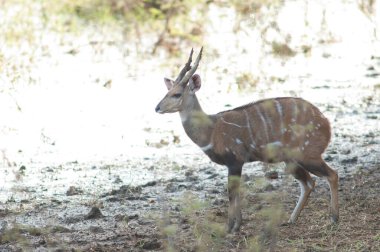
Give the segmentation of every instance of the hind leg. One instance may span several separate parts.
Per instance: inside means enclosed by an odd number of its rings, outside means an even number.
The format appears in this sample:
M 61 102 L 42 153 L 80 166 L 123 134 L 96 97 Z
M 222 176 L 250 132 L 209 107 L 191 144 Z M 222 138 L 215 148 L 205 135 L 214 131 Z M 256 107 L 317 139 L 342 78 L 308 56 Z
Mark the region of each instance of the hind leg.
M 299 215 L 307 203 L 309 196 L 315 185 L 315 183 L 312 179 L 310 175 L 306 170 L 299 166 L 295 164 L 287 164 L 286 170 L 293 175 L 295 179 L 299 182 L 301 190 L 300 196 L 298 200 L 297 204 L 292 213 L 288 222 L 289 223 L 295 223 Z
M 337 223 L 339 219 L 339 214 L 338 191 L 338 180 L 339 180 L 337 172 L 327 165 L 323 159 L 318 159 L 320 160 L 316 160 L 304 161 L 300 164 L 303 168 L 317 176 L 326 178 L 328 182 L 330 188 L 331 200 L 331 216 L 332 222 Z
M 339 178 L 337 172 L 331 168 L 323 161 L 323 165 L 328 172 L 328 176 L 326 177 L 329 184 L 331 196 L 331 214 L 332 222 L 337 223 L 339 220 L 339 212 L 338 193 L 338 186 Z

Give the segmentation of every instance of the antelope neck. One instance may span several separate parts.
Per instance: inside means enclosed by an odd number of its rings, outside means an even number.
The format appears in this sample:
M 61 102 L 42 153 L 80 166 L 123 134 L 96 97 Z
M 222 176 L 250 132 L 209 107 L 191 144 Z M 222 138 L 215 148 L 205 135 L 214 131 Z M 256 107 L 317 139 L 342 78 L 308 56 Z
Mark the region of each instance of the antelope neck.
M 202 148 L 202 147 L 210 145 L 211 138 L 213 127 L 213 121 L 212 117 L 204 112 L 201 107 L 196 96 L 192 94 L 192 97 L 190 97 L 184 101 L 184 109 L 179 112 L 181 117 L 182 124 L 184 128 L 186 133 L 193 142 Z

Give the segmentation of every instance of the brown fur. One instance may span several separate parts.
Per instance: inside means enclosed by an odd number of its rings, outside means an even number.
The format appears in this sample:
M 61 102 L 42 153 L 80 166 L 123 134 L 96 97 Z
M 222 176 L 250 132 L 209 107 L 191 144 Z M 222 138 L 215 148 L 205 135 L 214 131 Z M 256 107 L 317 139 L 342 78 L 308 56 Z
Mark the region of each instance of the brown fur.
M 293 175 L 300 183 L 301 193 L 299 200 L 289 220 L 290 224 L 295 222 L 306 203 L 315 183 L 311 178 L 309 172 L 315 175 L 327 178 L 331 193 L 331 208 L 332 218 L 335 223 L 339 218 L 338 201 L 338 174 L 324 162 L 321 156 L 327 147 L 331 137 L 330 124 L 320 111 L 312 104 L 300 98 L 287 97 L 262 100 L 213 115 L 208 115 L 204 113 L 195 94 L 201 87 L 201 80 L 199 75 L 195 74 L 190 79 L 188 84 L 182 81 L 182 85 L 165 78 L 168 93 L 156 107 L 156 111 L 160 113 L 170 113 L 179 112 L 185 132 L 194 143 L 198 145 L 211 160 L 217 163 L 228 167 L 228 190 L 230 203 L 228 211 L 228 232 L 239 230 L 242 220 L 239 191 L 241 174 L 244 163 L 255 161 L 272 162 L 285 162 L 287 171 Z M 197 56 L 196 66 L 201 57 L 201 53 Z M 195 72 L 196 67 L 191 69 Z
M 329 122 L 316 107 L 303 99 L 287 97 L 283 98 L 268 99 L 249 104 L 230 110 L 219 113 L 213 116 L 216 120 L 211 135 L 210 143 L 214 146 L 214 152 L 218 155 L 224 155 L 227 153 L 233 153 L 240 162 L 258 161 L 275 162 L 296 160 L 301 162 L 305 159 L 314 158 L 318 158 L 323 153 L 329 142 L 331 134 Z M 298 113 L 294 112 L 297 107 Z M 277 111 L 282 108 L 282 112 Z

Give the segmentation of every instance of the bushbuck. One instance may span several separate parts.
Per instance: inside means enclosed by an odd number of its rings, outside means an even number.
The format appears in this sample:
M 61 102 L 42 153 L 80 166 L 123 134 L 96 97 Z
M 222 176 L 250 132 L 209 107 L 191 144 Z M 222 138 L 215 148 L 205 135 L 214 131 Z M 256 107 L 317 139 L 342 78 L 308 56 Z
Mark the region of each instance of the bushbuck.
M 202 47 L 193 66 L 191 66 L 193 49 L 187 62 L 175 80 L 164 78 L 168 92 L 155 109 L 157 113 L 172 113 L 179 112 L 184 129 L 189 138 L 214 162 L 228 167 L 228 192 L 229 200 L 227 232 L 235 232 L 239 230 L 242 220 L 240 195 L 239 191 L 241 174 L 244 163 L 258 161 L 270 163 L 277 162 L 285 162 L 286 166 L 285 171 L 291 173 L 300 184 L 301 194 L 288 222 L 294 223 L 307 202 L 309 196 L 315 185 L 310 173 L 327 179 L 330 188 L 331 198 L 331 218 L 333 222 L 337 222 L 339 217 L 338 202 L 338 176 L 336 171 L 329 167 L 321 157 L 329 143 L 331 135 L 329 120 L 314 105 L 300 98 L 286 97 L 266 99 L 215 114 L 209 115 L 203 112 L 195 93 L 201 88 L 201 77 L 195 73 L 202 56 Z

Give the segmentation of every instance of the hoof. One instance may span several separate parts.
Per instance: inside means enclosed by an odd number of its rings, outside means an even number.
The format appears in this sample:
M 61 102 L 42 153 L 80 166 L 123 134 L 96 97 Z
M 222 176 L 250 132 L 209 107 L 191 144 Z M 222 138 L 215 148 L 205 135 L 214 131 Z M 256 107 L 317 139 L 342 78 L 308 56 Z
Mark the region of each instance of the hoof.
M 290 218 L 287 223 L 287 225 L 292 225 L 296 223 L 296 219 L 294 219 Z
M 333 215 L 331 217 L 331 222 L 334 224 L 338 224 L 339 220 L 339 216 Z
M 230 234 L 237 233 L 240 231 L 240 225 L 235 222 L 233 223 L 228 224 L 227 228 L 227 232 Z
M 289 222 L 284 222 L 279 225 L 281 226 L 292 226 L 294 223 L 287 221 Z

